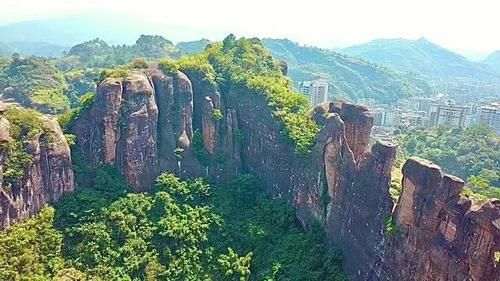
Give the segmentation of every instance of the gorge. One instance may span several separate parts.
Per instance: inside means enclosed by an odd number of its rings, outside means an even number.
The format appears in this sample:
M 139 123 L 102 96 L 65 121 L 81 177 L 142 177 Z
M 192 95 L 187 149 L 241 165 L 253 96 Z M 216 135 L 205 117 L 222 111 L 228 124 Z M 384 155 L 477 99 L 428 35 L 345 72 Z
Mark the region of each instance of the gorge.
M 76 136 L 76 147 L 83 159 L 95 168 L 102 164 L 115 165 L 135 192 L 147 192 L 161 172 L 170 171 L 182 178 L 206 177 L 217 183 L 224 183 L 243 173 L 252 173 L 262 180 L 273 198 L 284 198 L 295 207 L 297 218 L 306 230 L 315 222 L 321 223 L 330 244 L 341 248 L 344 268 L 351 280 L 500 280 L 500 200 L 492 199 L 479 203 L 460 195 L 465 183 L 460 178 L 445 174 L 437 165 L 423 159 L 411 158 L 404 165 L 401 197 L 395 203 L 389 193 L 389 185 L 397 148 L 393 143 L 371 141 L 370 135 L 373 119 L 367 107 L 340 101 L 321 104 L 308 113 L 320 129 L 307 152 L 299 151 L 269 101 L 269 97 L 260 90 L 232 78 L 215 84 L 197 67 L 183 67 L 167 69 L 160 64 L 143 69 L 133 69 L 120 77 L 107 77 L 99 85 L 92 104 L 83 110 L 68 126 L 68 131 Z M 54 202 L 65 192 L 75 190 L 69 145 L 56 121 L 46 119 L 43 133 L 28 147 L 33 160 L 20 180 L 14 182 L 10 191 L 2 189 L 0 193 L 0 229 L 37 213 L 44 204 Z M 9 120 L 2 116 L 0 120 L 0 143 L 9 140 Z M 4 168 L 9 155 L 3 148 L 0 152 L 0 172 Z M 286 75 L 286 65 L 282 63 L 281 71 Z

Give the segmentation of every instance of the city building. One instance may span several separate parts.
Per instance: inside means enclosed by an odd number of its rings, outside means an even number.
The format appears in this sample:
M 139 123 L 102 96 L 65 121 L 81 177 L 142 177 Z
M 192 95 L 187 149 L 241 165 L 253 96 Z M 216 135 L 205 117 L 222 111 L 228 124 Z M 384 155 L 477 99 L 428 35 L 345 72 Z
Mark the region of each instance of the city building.
M 299 83 L 299 92 L 307 96 L 309 100 L 310 105 L 313 106 L 323 102 L 326 102 L 328 98 L 328 81 L 324 79 L 317 79 L 310 81 L 304 81 Z
M 464 128 L 468 108 L 464 106 L 433 104 L 432 103 L 429 110 L 429 127 L 448 126 L 455 128 Z
M 497 134 L 500 134 L 500 103 L 492 103 L 492 104 L 485 106 L 480 107 L 479 112 L 478 123 L 486 125 L 493 129 Z

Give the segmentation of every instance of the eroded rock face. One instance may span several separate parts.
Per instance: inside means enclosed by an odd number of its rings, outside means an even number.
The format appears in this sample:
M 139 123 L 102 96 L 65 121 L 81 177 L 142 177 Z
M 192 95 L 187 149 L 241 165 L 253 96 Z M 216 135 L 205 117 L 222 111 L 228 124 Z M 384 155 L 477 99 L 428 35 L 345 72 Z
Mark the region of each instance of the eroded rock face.
M 84 158 L 90 161 L 94 167 L 105 163 L 117 165 L 127 181 L 135 191 L 145 191 L 154 186 L 154 179 L 159 175 L 160 171 L 168 170 L 177 172 L 180 177 L 187 173 L 182 167 L 183 162 L 193 161 L 189 151 L 192 143 L 193 133 L 192 123 L 193 107 L 193 99 L 191 83 L 185 75 L 180 73 L 172 77 L 156 69 L 151 69 L 145 73 L 138 71 L 132 72 L 126 79 L 107 79 L 99 85 L 94 105 L 77 120 L 72 128 L 77 138 L 77 143 Z M 201 173 L 201 168 L 191 167 L 190 171 Z M 177 152 L 183 159 L 178 159 L 176 148 L 183 153 Z
M 500 201 L 496 199 L 487 201 L 482 204 L 473 204 L 469 199 L 460 196 L 464 183 L 461 179 L 448 175 L 444 175 L 439 167 L 425 160 L 417 158 L 412 158 L 406 162 L 403 168 L 403 191 L 394 211 L 393 218 L 397 231 L 390 239 L 387 245 L 387 261 L 385 267 L 385 280 L 397 280 L 403 278 L 410 280 L 499 280 L 498 269 L 499 263 L 494 261 L 494 256 L 500 249 L 500 226 L 496 224 L 500 219 Z M 397 265 L 399 270 L 389 269 L 389 265 Z
M 55 120 L 43 119 L 44 132 L 35 137 L 28 146 L 26 150 L 33 158 L 32 164 L 26 168 L 23 177 L 7 188 L 4 184 L 3 177 L 0 177 L 0 230 L 5 229 L 15 222 L 23 220 L 37 213 L 48 203 L 52 203 L 58 200 L 63 193 L 74 190 L 74 177 L 71 162 L 70 149 L 60 127 Z M 9 141 L 8 122 L 5 118 L 0 118 L 0 142 L 3 143 Z M 0 147 L 0 171 L 3 176 L 3 171 L 5 164 L 9 156 L 9 150 Z
M 353 280 L 498 280 L 500 265 L 494 262 L 494 254 L 499 251 L 500 217 L 500 200 L 491 200 L 479 206 L 460 196 L 463 187 L 463 180 L 443 174 L 438 166 L 420 159 L 410 159 L 404 166 L 403 192 L 395 207 L 389 192 L 390 174 L 396 151 L 394 144 L 379 142 L 370 147 L 370 133 L 373 121 L 366 107 L 339 101 L 320 105 L 311 112 L 311 117 L 322 126 L 310 156 L 300 156 L 295 153 L 293 144 L 284 139 L 281 125 L 277 122 L 264 97 L 243 87 L 232 87 L 221 95 L 217 87 L 207 82 L 196 72 L 179 73 L 173 77 L 152 68 L 145 73 L 134 73 L 129 77 L 118 81 L 109 79 L 100 85 L 95 104 L 74 126 L 80 150 L 96 166 L 101 163 L 117 163 L 130 184 L 138 191 L 146 190 L 160 172 L 171 171 L 183 177 L 206 176 L 217 182 L 224 182 L 243 172 L 250 172 L 262 179 L 273 196 L 285 198 L 296 207 L 298 220 L 307 228 L 314 222 L 320 222 L 324 227 L 331 244 L 341 248 L 344 254 L 346 271 Z M 212 115 L 216 109 L 222 112 L 222 120 L 216 120 Z

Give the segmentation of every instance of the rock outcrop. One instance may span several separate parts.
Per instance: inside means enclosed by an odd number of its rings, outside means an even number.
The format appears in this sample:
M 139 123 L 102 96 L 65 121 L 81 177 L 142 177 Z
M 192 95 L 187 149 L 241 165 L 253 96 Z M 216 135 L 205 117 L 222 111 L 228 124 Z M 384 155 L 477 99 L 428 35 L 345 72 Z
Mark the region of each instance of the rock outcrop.
M 63 193 L 74 190 L 74 179 L 71 161 L 70 148 L 57 122 L 53 120 L 45 118 L 43 120 L 43 131 L 32 138 L 30 142 L 25 149 L 32 159 L 31 163 L 24 170 L 24 175 L 18 180 L 7 185 L 4 180 L 3 175 L 11 152 L 6 144 L 11 141 L 9 120 L 0 116 L 0 175 L 0 219 L 0 230 L 7 228 L 12 224 L 18 221 L 23 220 L 38 212 L 48 203 L 52 203 L 58 200 Z
M 73 126 L 82 155 L 95 166 L 105 163 L 116 163 L 135 191 L 146 191 L 160 171 L 172 171 L 183 177 L 206 176 L 217 182 L 222 182 L 244 172 L 254 173 L 266 184 L 274 197 L 286 198 L 296 207 L 298 220 L 307 228 L 314 222 L 320 222 L 324 227 L 330 242 L 344 252 L 345 270 L 353 280 L 499 280 L 500 226 L 500 200 L 491 200 L 479 205 L 460 195 L 464 185 L 460 179 L 443 174 L 439 167 L 420 159 L 409 159 L 403 169 L 403 192 L 396 205 L 389 193 L 390 175 L 396 151 L 392 143 L 378 142 L 370 146 L 370 133 L 373 121 L 366 107 L 339 101 L 320 105 L 311 112 L 311 117 L 322 126 L 310 156 L 296 155 L 293 145 L 284 140 L 281 123 L 277 122 L 264 97 L 242 86 L 232 87 L 223 93 L 195 71 L 168 75 L 154 68 L 143 72 L 135 72 L 125 79 L 107 79 L 99 86 L 95 103 Z M 223 117 L 213 118 L 217 109 Z

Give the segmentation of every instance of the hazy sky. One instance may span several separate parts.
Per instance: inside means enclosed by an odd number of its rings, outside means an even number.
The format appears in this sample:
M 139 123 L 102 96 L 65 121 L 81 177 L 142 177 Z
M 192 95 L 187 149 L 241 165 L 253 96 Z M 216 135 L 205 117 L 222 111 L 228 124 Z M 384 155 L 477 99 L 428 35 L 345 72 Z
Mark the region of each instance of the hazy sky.
M 194 29 L 211 30 L 243 36 L 274 37 L 280 38 L 287 37 L 303 43 L 327 48 L 365 42 L 380 37 L 388 38 L 401 37 L 411 39 L 425 37 L 452 50 L 486 52 L 500 49 L 500 4 L 498 0 L 363 0 L 329 0 L 305 0 L 301 1 L 263 0 L 240 1 L 236 0 L 157 0 L 142 0 L 138 1 L 126 0 L 0 0 L 0 23 L 9 23 L 23 20 L 56 17 L 98 10 L 111 13 L 118 13 L 128 17 L 133 16 L 167 25 L 183 25 Z

